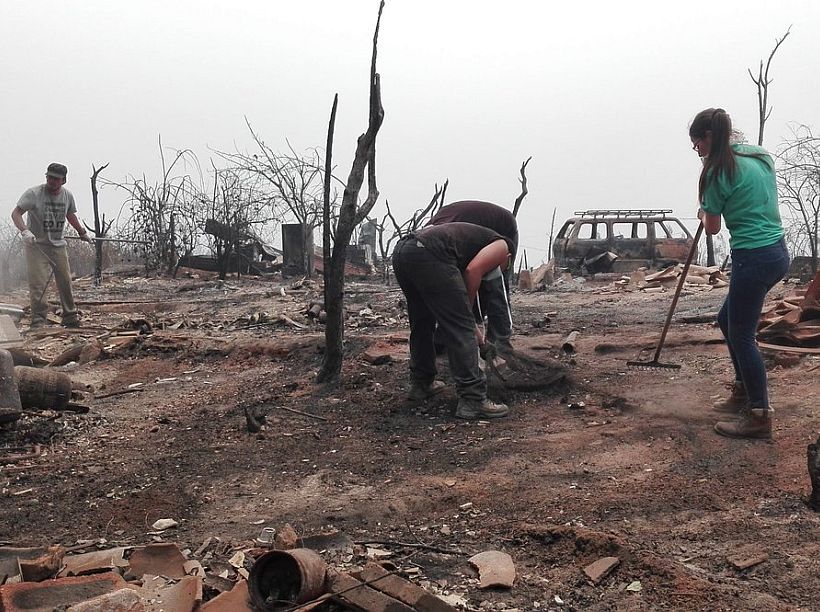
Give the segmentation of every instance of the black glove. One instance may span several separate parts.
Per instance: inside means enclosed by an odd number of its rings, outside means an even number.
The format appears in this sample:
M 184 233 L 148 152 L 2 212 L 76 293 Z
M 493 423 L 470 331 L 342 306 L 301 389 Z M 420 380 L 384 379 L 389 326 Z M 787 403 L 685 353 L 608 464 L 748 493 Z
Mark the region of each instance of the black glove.
M 481 358 L 485 361 L 493 360 L 496 356 L 497 352 L 496 348 L 493 343 L 489 341 L 485 341 L 482 345 L 479 346 L 479 350 Z

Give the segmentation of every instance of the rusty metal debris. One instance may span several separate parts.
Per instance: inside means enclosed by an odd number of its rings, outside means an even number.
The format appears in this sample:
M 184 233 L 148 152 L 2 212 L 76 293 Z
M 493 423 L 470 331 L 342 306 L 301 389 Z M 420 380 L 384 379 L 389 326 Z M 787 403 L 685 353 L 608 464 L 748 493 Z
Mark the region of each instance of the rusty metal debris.
M 312 550 L 303 548 L 288 550 L 272 550 L 259 557 L 250 572 L 248 580 L 250 598 L 257 608 L 264 610 L 276 610 L 284 605 L 303 604 L 323 595 L 326 591 L 326 578 L 327 566 L 319 554 Z

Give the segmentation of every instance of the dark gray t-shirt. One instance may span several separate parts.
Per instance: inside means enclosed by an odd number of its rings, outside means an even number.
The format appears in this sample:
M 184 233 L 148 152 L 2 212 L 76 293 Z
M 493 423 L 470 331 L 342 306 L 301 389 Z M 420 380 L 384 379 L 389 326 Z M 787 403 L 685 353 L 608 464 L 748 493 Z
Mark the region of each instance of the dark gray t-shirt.
M 454 264 L 462 273 L 475 256 L 485 247 L 497 240 L 506 240 L 509 250 L 510 240 L 488 228 L 470 223 L 454 222 L 437 225 L 429 225 L 419 230 L 414 231 L 411 235 L 420 242 L 438 259 Z
M 27 189 L 16 205 L 27 214 L 27 227 L 35 236 L 38 243 L 56 246 L 65 246 L 66 242 L 63 235 L 67 214 L 76 213 L 76 208 L 74 198 L 70 191 L 63 187 L 57 195 L 50 194 L 45 184 Z
M 443 207 L 430 220 L 429 225 L 438 225 L 454 222 L 462 222 L 476 224 L 494 230 L 510 241 L 511 254 L 515 257 L 518 246 L 518 231 L 517 222 L 511 211 L 492 203 L 481 201 L 466 200 L 452 203 Z

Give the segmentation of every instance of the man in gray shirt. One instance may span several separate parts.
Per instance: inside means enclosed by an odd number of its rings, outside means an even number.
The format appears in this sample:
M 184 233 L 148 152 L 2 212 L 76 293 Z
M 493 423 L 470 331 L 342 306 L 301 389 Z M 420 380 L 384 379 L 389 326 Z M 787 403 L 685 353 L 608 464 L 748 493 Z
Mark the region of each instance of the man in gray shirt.
M 46 183 L 29 189 L 22 195 L 11 215 L 15 225 L 20 232 L 25 245 L 31 308 L 31 328 L 36 329 L 47 324 L 48 305 L 45 295 L 51 275 L 55 278 L 61 303 L 61 324 L 66 327 L 79 327 L 79 318 L 72 295 L 71 276 L 65 240 L 63 234 L 66 220 L 74 227 L 83 241 L 94 243 L 76 215 L 76 207 L 73 194 L 62 186 L 66 183 L 67 169 L 63 164 L 53 163 L 48 166 L 46 174 Z M 27 214 L 27 222 L 23 220 L 23 214 Z

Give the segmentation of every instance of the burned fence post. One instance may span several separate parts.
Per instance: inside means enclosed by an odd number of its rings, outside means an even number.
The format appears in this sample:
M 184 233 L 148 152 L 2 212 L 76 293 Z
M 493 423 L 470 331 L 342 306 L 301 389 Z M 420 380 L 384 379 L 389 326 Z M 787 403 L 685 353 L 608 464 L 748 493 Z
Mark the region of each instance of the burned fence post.
M 312 257 L 314 246 L 312 233 L 305 235 L 303 224 L 299 223 L 282 225 L 283 259 L 283 273 L 287 275 L 308 275 L 311 271 L 307 269 L 306 261 L 312 261 Z M 307 253 L 311 257 L 306 257 Z

